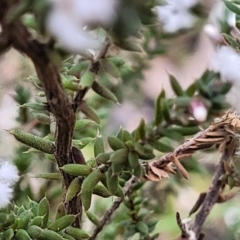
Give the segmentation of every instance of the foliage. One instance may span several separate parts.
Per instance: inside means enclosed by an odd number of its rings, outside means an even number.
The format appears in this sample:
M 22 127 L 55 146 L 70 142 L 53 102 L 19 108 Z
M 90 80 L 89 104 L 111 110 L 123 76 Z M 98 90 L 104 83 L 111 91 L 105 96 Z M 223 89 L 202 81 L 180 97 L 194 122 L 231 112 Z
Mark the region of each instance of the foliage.
M 29 78 L 36 89 L 31 93 L 23 82 L 16 86 L 14 99 L 19 106 L 17 121 L 20 127 L 8 131 L 22 144 L 16 148 L 14 162 L 18 169 L 21 179 L 15 187 L 14 202 L 0 212 L 0 239 L 97 239 L 117 239 L 157 239 L 159 232 L 155 228 L 161 214 L 166 210 L 157 203 L 152 200 L 157 191 L 154 185 L 147 185 L 148 181 L 164 182 L 159 201 L 164 207 L 164 199 L 177 194 L 176 187 L 185 185 L 181 177 L 188 178 L 191 173 L 207 174 L 203 166 L 197 161 L 198 155 L 191 156 L 196 150 L 202 150 L 201 154 L 214 154 L 220 141 L 207 138 L 208 143 L 197 145 L 183 161 L 172 159 L 170 165 L 166 156 L 183 144 L 186 137 L 190 138 L 208 127 L 216 117 L 220 117 L 230 106 L 225 97 L 231 88 L 231 84 L 220 80 L 219 74 L 207 70 L 187 88 L 183 89 L 175 77 L 169 73 L 169 80 L 175 97 L 168 98 L 163 88 L 154 104 L 154 113 L 150 122 L 143 119 L 136 125 L 133 131 L 128 131 L 122 127 L 109 134 L 104 133 L 108 124 L 106 120 L 112 109 L 114 104 L 121 104 L 123 100 L 136 93 L 136 89 L 140 90 L 138 82 L 143 76 L 143 71 L 147 69 L 151 59 L 168 51 L 168 40 L 187 30 L 169 34 L 160 31 L 152 8 L 160 3 L 153 1 L 123 1 L 120 8 L 118 18 L 110 29 L 100 26 L 95 29 L 106 41 L 104 48 L 96 55 L 86 52 L 76 56 L 59 47 L 49 34 L 45 26 L 47 14 L 50 10 L 48 1 L 10 1 L 0 0 L 0 20 L 3 31 L 0 33 L 8 40 L 0 44 L 0 52 L 4 52 L 11 46 L 24 53 L 33 61 L 37 72 Z M 234 177 L 236 169 L 224 164 L 229 171 L 220 176 L 222 181 L 231 187 L 237 186 L 238 182 Z M 31 182 L 30 174 L 35 165 L 42 170 L 33 177 L 44 179 L 38 187 L 37 194 Z M 200 122 L 194 114 L 195 103 L 202 105 L 207 112 L 207 118 Z M 239 40 L 227 34 L 223 35 L 227 44 L 239 51 Z M 240 14 L 237 1 L 225 1 L 228 8 L 236 14 Z M 203 10 L 200 6 L 195 14 L 201 19 L 203 15 Z M 220 135 L 221 141 L 225 142 L 225 135 Z M 25 33 L 26 40 L 22 41 Z M 151 194 L 146 196 L 148 190 Z M 94 227 L 89 230 L 89 225 Z

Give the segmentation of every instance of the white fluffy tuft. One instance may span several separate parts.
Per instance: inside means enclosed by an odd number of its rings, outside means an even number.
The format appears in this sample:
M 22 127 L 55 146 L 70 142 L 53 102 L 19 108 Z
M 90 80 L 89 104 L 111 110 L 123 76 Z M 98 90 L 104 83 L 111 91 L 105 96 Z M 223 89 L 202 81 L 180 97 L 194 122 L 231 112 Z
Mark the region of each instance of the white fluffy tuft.
M 0 190 L 1 194 L 0 201 L 0 208 L 4 208 L 5 207 L 10 203 L 13 193 L 13 191 L 12 187 L 19 179 L 18 171 L 16 167 L 12 163 L 0 159 Z
M 163 6 L 159 6 L 155 8 L 155 10 L 157 14 L 160 21 L 162 22 L 163 26 L 163 30 L 166 32 L 173 33 L 183 29 L 191 28 L 193 25 L 195 21 L 195 17 L 188 10 L 198 2 L 195 0 L 182 0 L 180 5 L 178 0 L 168 0 L 167 2 L 168 4 Z
M 240 56 L 234 49 L 229 46 L 220 46 L 216 51 L 216 55 L 214 58 L 212 62 L 213 69 L 215 72 L 219 72 L 223 81 L 228 81 L 234 83 L 240 83 Z
M 16 183 L 19 179 L 18 171 L 16 167 L 11 163 L 7 161 L 2 161 L 0 164 L 0 182 L 11 186 L 12 185 Z
M 5 207 L 10 203 L 12 196 L 13 191 L 11 187 L 8 185 L 4 183 L 0 182 L 0 189 L 1 193 L 0 202 L 0 209 Z
M 84 29 L 89 26 L 100 26 L 107 27 L 111 25 L 114 21 L 117 15 L 118 0 L 100 0 L 102 1 L 94 0 L 89 1 L 87 0 L 49 0 L 52 5 L 52 7 L 48 15 L 46 25 L 49 31 L 56 39 L 62 47 L 69 51 L 74 53 L 87 54 L 91 50 L 100 50 L 103 46 L 102 41 L 92 34 Z

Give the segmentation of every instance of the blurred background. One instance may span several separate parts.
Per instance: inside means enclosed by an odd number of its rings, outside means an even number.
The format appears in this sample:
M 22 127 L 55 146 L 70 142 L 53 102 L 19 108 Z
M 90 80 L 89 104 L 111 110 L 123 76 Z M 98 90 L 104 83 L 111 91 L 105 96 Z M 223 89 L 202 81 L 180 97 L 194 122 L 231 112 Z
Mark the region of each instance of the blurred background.
M 168 97 L 173 97 L 173 92 L 170 86 L 168 73 L 174 75 L 184 89 L 196 80 L 201 77 L 206 69 L 211 69 L 211 64 L 214 57 L 217 44 L 215 30 L 222 31 L 223 27 L 230 26 L 228 19 L 229 12 L 220 0 L 203 1 L 191 0 L 183 0 L 176 4 L 183 5 L 171 9 L 171 14 L 163 8 L 169 2 L 159 1 L 159 5 L 155 7 L 154 11 L 158 17 L 159 25 L 154 26 L 155 37 L 147 42 L 149 49 L 155 49 L 149 58 L 146 52 L 133 54 L 124 51 L 119 54 L 128 59 L 129 68 L 131 71 L 123 73 L 123 100 L 120 105 L 111 105 L 111 110 L 107 117 L 104 128 L 100 131 L 106 134 L 115 134 L 120 125 L 131 132 L 143 117 L 147 123 L 153 119 L 154 103 L 161 90 L 165 89 Z M 4 159 L 25 161 L 22 171 L 22 180 L 18 190 L 22 190 L 34 199 L 39 199 L 43 196 L 46 185 L 50 190 L 48 194 L 52 199 L 57 198 L 51 202 L 54 211 L 60 198 L 61 190 L 60 186 L 32 177 L 34 174 L 41 173 L 43 168 L 49 168 L 48 164 L 43 166 L 43 156 L 30 153 L 21 153 L 22 150 L 29 150 L 23 146 L 19 147 L 19 143 L 6 131 L 19 126 L 19 104 L 16 100 L 16 92 L 27 91 L 30 95 L 30 99 L 37 99 L 39 90 L 31 84 L 34 73 L 34 68 L 29 60 L 23 55 L 12 49 L 0 57 L 0 157 Z M 177 176 L 171 176 L 171 179 L 164 180 L 159 183 L 147 183 L 144 188 L 143 196 L 148 206 L 146 211 L 152 211 L 153 215 L 158 221 L 154 231 L 161 233 L 157 239 L 162 240 L 174 239 L 180 234 L 175 218 L 176 211 L 180 212 L 183 218 L 187 218 L 188 214 L 201 192 L 207 191 L 211 180 L 215 164 L 219 157 L 219 154 L 196 154 L 201 171 L 197 170 L 190 173 L 190 180 L 187 181 Z M 215 206 L 205 225 L 206 240 L 229 239 L 234 239 L 240 224 L 240 207 L 238 193 L 232 200 Z M 99 239 L 111 239 L 117 228 L 121 229 L 117 221 L 122 221 L 126 212 L 126 207 L 122 206 L 120 211 L 116 212 L 118 216 L 116 221 L 107 226 Z M 97 204 L 93 206 L 94 212 L 100 216 L 111 203 L 112 198 L 104 199 L 96 197 Z M 91 143 L 82 150 L 87 159 L 92 159 L 93 153 Z M 30 117 L 30 121 L 25 121 L 24 130 L 31 130 L 37 123 Z M 171 18 L 177 17 L 172 23 L 168 23 L 168 13 Z M 141 67 L 141 58 L 148 62 Z M 177 26 L 177 22 L 183 21 L 183 25 Z M 86 227 L 91 230 L 92 225 L 88 223 Z M 139 239 L 138 235 L 128 239 Z M 116 235 L 114 239 L 122 239 Z M 127 82 L 130 77 L 132 82 Z M 213 38 L 212 30 L 215 34 Z M 34 130 L 36 134 L 39 130 Z M 167 198 L 165 193 L 169 193 Z

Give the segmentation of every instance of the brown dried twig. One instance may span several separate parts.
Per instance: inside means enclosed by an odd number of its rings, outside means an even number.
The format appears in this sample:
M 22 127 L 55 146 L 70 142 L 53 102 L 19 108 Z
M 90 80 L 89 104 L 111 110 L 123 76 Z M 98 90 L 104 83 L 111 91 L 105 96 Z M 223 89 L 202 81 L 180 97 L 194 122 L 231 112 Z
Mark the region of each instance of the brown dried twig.
M 166 173 L 175 173 L 175 169 L 171 167 L 174 166 L 180 173 L 184 177 L 188 180 L 188 173 L 179 160 L 185 157 L 190 157 L 195 151 L 206 149 L 211 147 L 217 144 L 219 145 L 219 151 L 222 152 L 227 148 L 229 153 L 229 155 L 233 155 L 236 147 L 236 142 L 238 145 L 238 141 L 236 137 L 236 132 L 240 132 L 240 117 L 237 113 L 232 111 L 228 111 L 227 113 L 220 118 L 214 120 L 216 121 L 205 130 L 200 132 L 190 139 L 187 140 L 181 145 L 174 150 L 174 152 L 168 154 L 152 162 L 146 166 L 146 170 L 145 179 L 153 181 L 159 181 L 162 177 L 166 177 L 169 175 Z M 158 172 L 161 170 L 162 172 Z
M 219 180 L 220 176 L 225 173 L 224 162 L 228 160 L 229 156 L 229 154 L 227 150 L 223 152 L 220 160 L 216 167 L 216 170 L 213 177 L 210 187 L 202 204 L 201 208 L 197 214 L 194 222 L 191 228 L 194 232 L 197 240 L 198 238 L 201 233 L 202 227 L 204 223 L 212 208 L 217 201 L 219 196 L 219 193 L 224 183 L 223 182 Z

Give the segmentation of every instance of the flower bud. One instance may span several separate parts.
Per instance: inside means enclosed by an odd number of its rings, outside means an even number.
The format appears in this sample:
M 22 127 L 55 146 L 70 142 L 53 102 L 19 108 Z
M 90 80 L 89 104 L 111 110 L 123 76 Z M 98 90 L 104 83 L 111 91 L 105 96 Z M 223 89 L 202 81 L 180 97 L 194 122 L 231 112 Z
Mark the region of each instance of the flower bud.
M 197 122 L 203 122 L 207 119 L 208 111 L 207 107 L 205 105 L 201 100 L 202 99 L 196 98 L 195 98 L 191 100 L 189 107 L 189 111 L 194 118 Z

